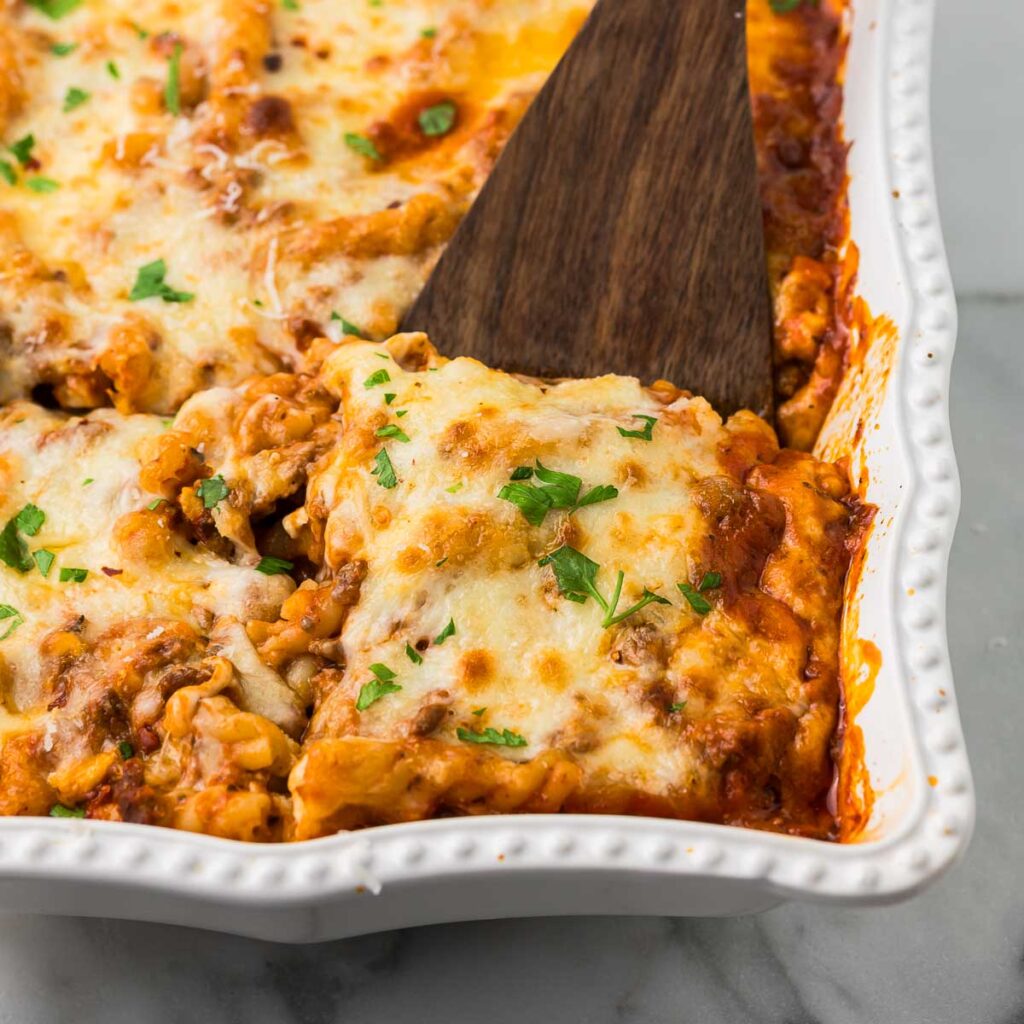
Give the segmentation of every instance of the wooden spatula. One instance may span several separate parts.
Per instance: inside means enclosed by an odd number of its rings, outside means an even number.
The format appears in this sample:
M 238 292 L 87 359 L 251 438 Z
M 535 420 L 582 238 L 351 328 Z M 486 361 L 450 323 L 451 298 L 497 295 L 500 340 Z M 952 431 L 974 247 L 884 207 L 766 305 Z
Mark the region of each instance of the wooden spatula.
M 445 355 L 472 355 L 492 366 L 545 377 L 630 374 L 646 382 L 663 377 L 708 398 L 721 413 L 746 407 L 768 415 L 771 409 L 771 321 L 746 65 L 744 0 L 599 0 L 586 23 L 528 111 L 402 326 L 406 330 L 426 330 Z

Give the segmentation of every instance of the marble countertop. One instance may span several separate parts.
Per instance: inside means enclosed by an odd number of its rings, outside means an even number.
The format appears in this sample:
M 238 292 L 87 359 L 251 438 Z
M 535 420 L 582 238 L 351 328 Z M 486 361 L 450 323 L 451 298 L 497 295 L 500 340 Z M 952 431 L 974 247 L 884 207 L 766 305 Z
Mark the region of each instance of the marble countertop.
M 131 923 L 0 915 L 0 1024 L 203 1022 L 207 1024 L 345 1024 L 484 1020 L 496 1024 L 527 1021 L 758 1024 L 1007 1024 L 1024 1021 L 1024 762 L 1016 722 L 1024 722 L 1024 569 L 1021 539 L 1024 486 L 1010 468 L 1024 458 L 1020 411 L 1024 385 L 1024 203 L 1024 127 L 1018 105 L 1024 90 L 1024 64 L 1016 53 L 1024 32 L 1024 7 L 998 0 L 940 4 L 934 86 L 934 117 L 940 196 L 962 316 L 952 398 L 953 425 L 963 483 L 963 508 L 952 559 L 949 604 L 951 648 L 980 805 L 975 837 L 966 859 L 918 899 L 888 909 L 854 910 L 795 904 L 743 919 L 563 919 L 478 923 L 411 930 L 310 947 L 287 947 L 193 931 Z

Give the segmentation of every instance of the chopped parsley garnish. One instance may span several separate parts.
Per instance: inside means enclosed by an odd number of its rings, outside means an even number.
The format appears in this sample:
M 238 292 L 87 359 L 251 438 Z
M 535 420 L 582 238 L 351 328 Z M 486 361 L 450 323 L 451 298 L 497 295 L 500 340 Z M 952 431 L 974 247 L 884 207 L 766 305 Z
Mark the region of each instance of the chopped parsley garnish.
M 391 381 L 391 379 L 387 369 L 382 368 L 375 371 L 368 376 L 364 382 L 364 387 L 368 389 Z
M 355 152 L 374 161 L 382 161 L 383 158 L 373 141 L 364 135 L 356 133 L 349 132 L 344 134 L 344 140 L 346 145 Z
M 633 418 L 645 421 L 645 427 L 641 430 L 627 430 L 622 427 L 617 427 L 619 434 L 624 437 L 636 438 L 648 441 L 652 441 L 652 433 L 654 425 L 658 422 L 658 418 L 640 414 L 634 414 Z
M 40 549 L 32 553 L 32 557 L 40 573 L 44 578 L 47 577 L 57 555 L 47 549 Z
M 78 43 L 53 43 L 50 48 L 50 52 L 57 57 L 63 57 L 69 55 L 77 49 Z
M 481 707 L 472 710 L 471 714 L 477 717 L 482 716 L 486 712 L 487 708 L 485 707 Z
M 685 700 L 680 702 L 675 702 L 669 705 L 669 709 L 668 709 L 670 713 L 676 713 L 684 709 L 688 701 Z
M 698 614 L 703 616 L 712 611 L 712 606 L 689 582 L 676 584 L 678 588 L 693 610 Z
M 427 39 L 432 39 L 436 37 L 437 31 L 436 27 L 426 27 L 420 31 L 420 37 Z
M 722 579 L 721 573 L 715 572 L 706 572 L 698 585 L 698 589 L 701 593 L 720 587 Z
M 294 563 L 290 561 L 272 556 L 263 556 L 255 567 L 256 571 L 260 572 L 266 575 L 272 575 L 285 574 L 291 571 L 294 567 Z
M 788 13 L 796 9 L 805 3 L 809 6 L 817 6 L 819 0 L 769 0 L 769 6 L 774 13 Z
M 396 393 L 389 393 L 384 393 L 384 400 L 386 405 L 391 405 L 397 396 Z
M 49 816 L 57 818 L 85 818 L 86 813 L 84 808 L 76 807 L 68 807 L 59 803 L 52 806 L 49 811 Z
M 26 167 L 33 160 L 32 153 L 35 144 L 35 140 L 33 134 L 29 134 L 11 144 L 8 148 L 18 161 L 21 166 Z
M 333 311 L 330 318 L 331 321 L 340 323 L 343 334 L 354 336 L 360 338 L 365 338 L 361 329 L 343 317 L 335 311 Z
M 458 481 L 458 482 L 450 486 L 445 489 L 447 493 L 454 494 L 460 491 L 464 486 L 464 481 Z
M 204 508 L 209 509 L 215 508 L 217 504 L 229 495 L 230 490 L 221 473 L 200 481 L 196 491 L 203 503 Z
M 134 749 L 131 743 L 127 741 L 121 741 L 118 745 L 118 750 L 121 757 L 125 760 L 129 759 L 134 756 Z
M 419 665 L 423 663 L 423 658 L 408 642 L 405 647 L 405 653 L 409 660 L 414 664 Z
M 576 476 L 547 469 L 538 460 L 535 469 L 529 470 L 541 483 L 537 485 L 518 482 L 528 477 L 522 472 L 529 467 L 519 467 L 513 471 L 512 482 L 504 486 L 497 496 L 516 505 L 530 524 L 534 526 L 540 526 L 549 510 L 566 509 L 570 515 L 582 507 L 613 499 L 618 496 L 618 489 L 610 485 L 597 485 L 580 498 L 582 479 Z
M 422 110 L 418 116 L 418 124 L 425 135 L 435 137 L 444 135 L 451 131 L 455 121 L 457 110 L 456 105 L 450 101 L 442 101 L 442 102 Z
M 174 116 L 179 116 L 181 112 L 180 103 L 180 62 L 183 49 L 181 42 L 175 44 L 172 54 L 169 60 L 167 78 L 164 91 L 164 100 L 166 109 Z
M 155 511 L 160 505 L 166 502 L 166 499 L 159 497 L 147 504 L 146 508 L 151 511 Z
M 295 12 L 301 9 L 297 0 L 281 0 L 282 6 L 284 9 Z
M 388 424 L 375 430 L 375 436 L 380 437 L 392 438 L 403 443 L 407 443 L 411 440 L 397 424 Z
M 59 20 L 74 11 L 81 4 L 82 0 L 27 0 L 29 5 L 53 20 Z
M 397 410 L 395 414 L 397 418 L 402 418 L 408 414 L 408 410 Z
M 434 645 L 440 645 L 444 643 L 446 639 L 456 634 L 456 626 L 452 617 L 441 632 L 434 639 Z
M 108 73 L 114 80 L 119 80 L 121 76 L 119 69 L 114 61 L 111 60 L 106 62 L 105 66 Z
M 524 737 L 506 728 L 500 732 L 492 727 L 485 728 L 482 732 L 477 732 L 460 727 L 456 729 L 458 739 L 464 742 L 512 747 L 524 747 L 528 745 Z
M 670 604 L 667 599 L 644 588 L 640 600 L 623 612 L 616 614 L 624 580 L 624 573 L 619 570 L 611 600 L 605 599 L 596 586 L 596 579 L 600 566 L 572 547 L 565 545 L 539 561 L 539 566 L 551 565 L 561 593 L 570 600 L 582 604 L 591 596 L 605 612 L 601 628 L 608 628 L 626 619 L 651 603 Z
M 0 641 L 5 640 L 21 625 L 23 624 L 24 620 L 20 612 L 12 606 L 7 604 L 0 604 L 0 621 L 10 619 L 14 619 L 0 638 Z
M 365 684 L 361 688 L 356 701 L 356 709 L 361 712 L 386 695 L 401 691 L 402 687 L 392 681 L 396 678 L 396 673 L 386 666 L 380 663 L 374 663 L 368 667 L 375 679 Z
M 62 583 L 70 582 L 81 583 L 85 581 L 89 573 L 88 569 L 71 567 L 62 567 L 59 572 L 59 581 Z
M 130 25 L 140 40 L 144 40 L 148 38 L 150 34 L 149 31 L 139 25 L 135 22 L 129 22 Z
M 12 186 L 17 185 L 17 175 L 12 165 L 8 161 L 0 160 L 0 174 L 7 183 Z
M 82 486 L 87 486 L 94 482 L 94 478 L 89 477 L 82 480 Z
M 173 303 L 182 303 L 191 301 L 195 294 L 176 290 L 165 283 L 165 277 L 167 270 L 165 261 L 161 258 L 143 266 L 137 272 L 136 280 L 129 295 L 129 300 L 134 302 L 153 297 L 160 297 L 164 302 Z
M 374 460 L 374 467 L 371 471 L 371 475 L 377 476 L 377 481 L 379 485 L 387 489 L 391 489 L 397 486 L 398 480 L 389 456 L 385 449 L 381 449 L 377 454 Z
M 17 515 L 9 520 L 0 533 L 0 560 L 11 568 L 23 573 L 31 569 L 33 564 L 24 541 L 20 538 L 17 521 Z
M 45 521 L 46 517 L 44 512 L 33 504 L 29 502 L 15 515 L 15 523 L 21 532 L 29 536 L 35 536 Z
M 67 113 L 87 102 L 90 97 L 90 93 L 77 87 L 69 87 L 65 95 L 63 105 L 63 112 Z
M 51 193 L 59 189 L 59 183 L 52 179 L 45 177 L 37 176 L 25 180 L 25 186 L 31 190 L 38 193 Z

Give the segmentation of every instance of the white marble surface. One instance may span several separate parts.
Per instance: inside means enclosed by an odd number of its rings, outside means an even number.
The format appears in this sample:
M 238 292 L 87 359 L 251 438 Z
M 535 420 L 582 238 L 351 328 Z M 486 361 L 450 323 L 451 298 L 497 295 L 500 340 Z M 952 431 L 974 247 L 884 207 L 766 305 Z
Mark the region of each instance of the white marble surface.
M 291 948 L 179 929 L 113 922 L 0 916 L 0 1024 L 138 1024 L 267 1024 L 513 1022 L 764 1024 L 1018 1024 L 1024 1021 L 1024 761 L 1019 750 L 1019 723 L 1024 723 L 1024 566 L 1021 553 L 1024 489 L 1013 467 L 1024 459 L 1020 412 L 1024 386 L 1024 207 L 1024 123 L 1019 102 L 1024 93 L 1024 7 L 1001 0 L 940 0 L 934 116 L 943 214 L 961 305 L 961 328 L 953 391 L 953 419 L 964 489 L 961 523 L 953 555 L 949 608 L 953 657 L 978 792 L 980 818 L 968 858 L 919 899 L 893 908 L 855 911 L 790 905 L 754 918 L 721 920 L 586 919 L 533 920 L 434 927 L 310 947 Z

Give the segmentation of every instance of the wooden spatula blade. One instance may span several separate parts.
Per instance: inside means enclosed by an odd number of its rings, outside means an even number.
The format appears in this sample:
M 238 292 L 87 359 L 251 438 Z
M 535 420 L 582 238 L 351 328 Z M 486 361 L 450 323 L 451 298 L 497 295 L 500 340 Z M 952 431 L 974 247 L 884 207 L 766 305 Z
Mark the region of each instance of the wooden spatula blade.
M 426 330 L 446 355 L 470 354 L 491 365 L 540 376 L 588 376 L 611 372 L 634 375 L 648 381 L 663 377 L 706 397 L 723 413 L 745 406 L 767 414 L 771 407 L 771 322 L 746 66 L 744 0 L 601 0 L 530 108 L 402 326 L 408 330 Z

